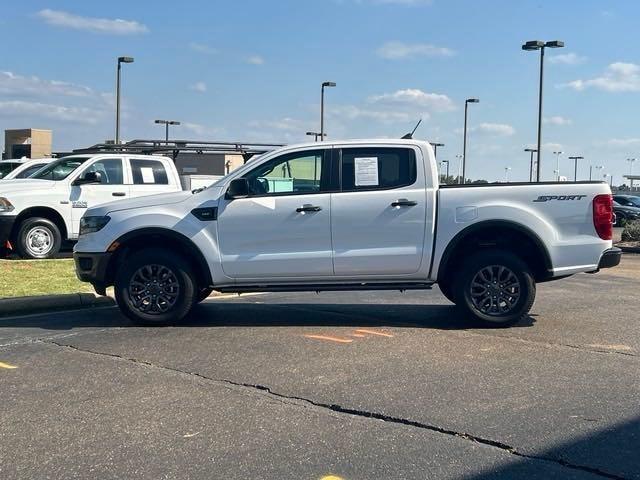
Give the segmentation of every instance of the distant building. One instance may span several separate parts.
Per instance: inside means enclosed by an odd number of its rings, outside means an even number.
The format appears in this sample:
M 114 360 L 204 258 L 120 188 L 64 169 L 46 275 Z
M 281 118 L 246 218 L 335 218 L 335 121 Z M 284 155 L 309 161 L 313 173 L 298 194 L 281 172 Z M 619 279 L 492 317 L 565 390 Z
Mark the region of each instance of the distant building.
M 52 152 L 52 131 L 40 129 L 14 129 L 10 130 L 5 130 L 5 145 L 3 158 L 20 158 L 24 157 L 31 158 L 37 158 L 50 157 Z

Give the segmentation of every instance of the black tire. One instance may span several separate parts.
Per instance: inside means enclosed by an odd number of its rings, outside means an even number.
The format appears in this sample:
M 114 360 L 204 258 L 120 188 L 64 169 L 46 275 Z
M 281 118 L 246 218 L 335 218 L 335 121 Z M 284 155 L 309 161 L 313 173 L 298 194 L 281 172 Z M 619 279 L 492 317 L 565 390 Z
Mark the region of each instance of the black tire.
M 209 297 L 214 290 L 213 288 L 208 287 L 200 290 L 197 296 L 196 300 L 197 304 L 203 301 Z
M 478 252 L 466 259 L 454 282 L 454 293 L 457 305 L 466 314 L 471 317 L 478 325 L 486 327 L 506 327 L 511 326 L 526 318 L 535 300 L 536 287 L 534 278 L 528 265 L 517 256 L 507 251 L 488 250 Z
M 22 258 L 33 259 L 44 259 L 53 258 L 59 253 L 62 243 L 62 237 L 59 229 L 55 223 L 45 218 L 34 217 L 23 220 L 19 227 L 16 238 L 16 247 L 19 254 Z
M 450 281 L 443 281 L 437 284 L 442 294 L 451 302 L 455 304 L 456 303 L 456 299 L 453 293 L 452 288 L 452 282 Z
M 114 289 L 117 303 L 121 311 L 136 324 L 143 325 L 164 325 L 176 323 L 186 317 L 196 303 L 198 289 L 195 276 L 191 267 L 185 259 L 174 252 L 159 248 L 138 251 L 131 255 L 116 274 Z

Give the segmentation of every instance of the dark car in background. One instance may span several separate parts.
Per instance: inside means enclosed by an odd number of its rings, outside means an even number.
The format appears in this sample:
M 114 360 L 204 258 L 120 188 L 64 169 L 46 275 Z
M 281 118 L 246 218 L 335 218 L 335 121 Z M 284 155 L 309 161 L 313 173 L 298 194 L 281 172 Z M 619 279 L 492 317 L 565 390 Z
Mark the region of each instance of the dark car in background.
M 613 208 L 616 216 L 616 221 L 615 225 L 620 227 L 630 221 L 640 220 L 640 206 L 635 206 L 626 201 L 624 205 L 617 200 L 621 196 L 614 196 Z M 632 198 L 639 198 L 637 197 L 629 197 Z

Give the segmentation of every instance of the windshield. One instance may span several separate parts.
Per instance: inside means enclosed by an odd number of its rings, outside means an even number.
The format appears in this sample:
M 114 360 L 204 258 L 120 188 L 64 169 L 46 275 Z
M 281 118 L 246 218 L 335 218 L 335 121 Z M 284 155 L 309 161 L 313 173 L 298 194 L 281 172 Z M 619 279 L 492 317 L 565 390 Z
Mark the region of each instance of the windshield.
M 11 162 L 0 162 L 0 179 L 4 177 L 13 170 L 19 165 L 21 165 L 19 163 Z
M 56 181 L 63 180 L 66 178 L 81 165 L 91 157 L 64 157 L 51 163 L 34 174 L 31 178 L 39 179 L 52 180 Z

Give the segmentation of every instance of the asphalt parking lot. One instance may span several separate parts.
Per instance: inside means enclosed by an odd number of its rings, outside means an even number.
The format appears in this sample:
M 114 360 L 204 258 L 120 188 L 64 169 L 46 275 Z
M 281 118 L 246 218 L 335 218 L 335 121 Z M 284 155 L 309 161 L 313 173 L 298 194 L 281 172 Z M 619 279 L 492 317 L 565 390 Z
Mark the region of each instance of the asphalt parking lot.
M 510 329 L 474 330 L 436 289 L 426 292 L 381 292 L 225 296 L 205 301 L 183 327 L 134 328 L 113 308 L 0 319 L 0 478 L 206 478 L 245 479 L 566 478 L 640 478 L 640 324 L 638 315 L 640 284 L 640 256 L 626 255 L 620 268 L 540 285 L 530 320 Z

